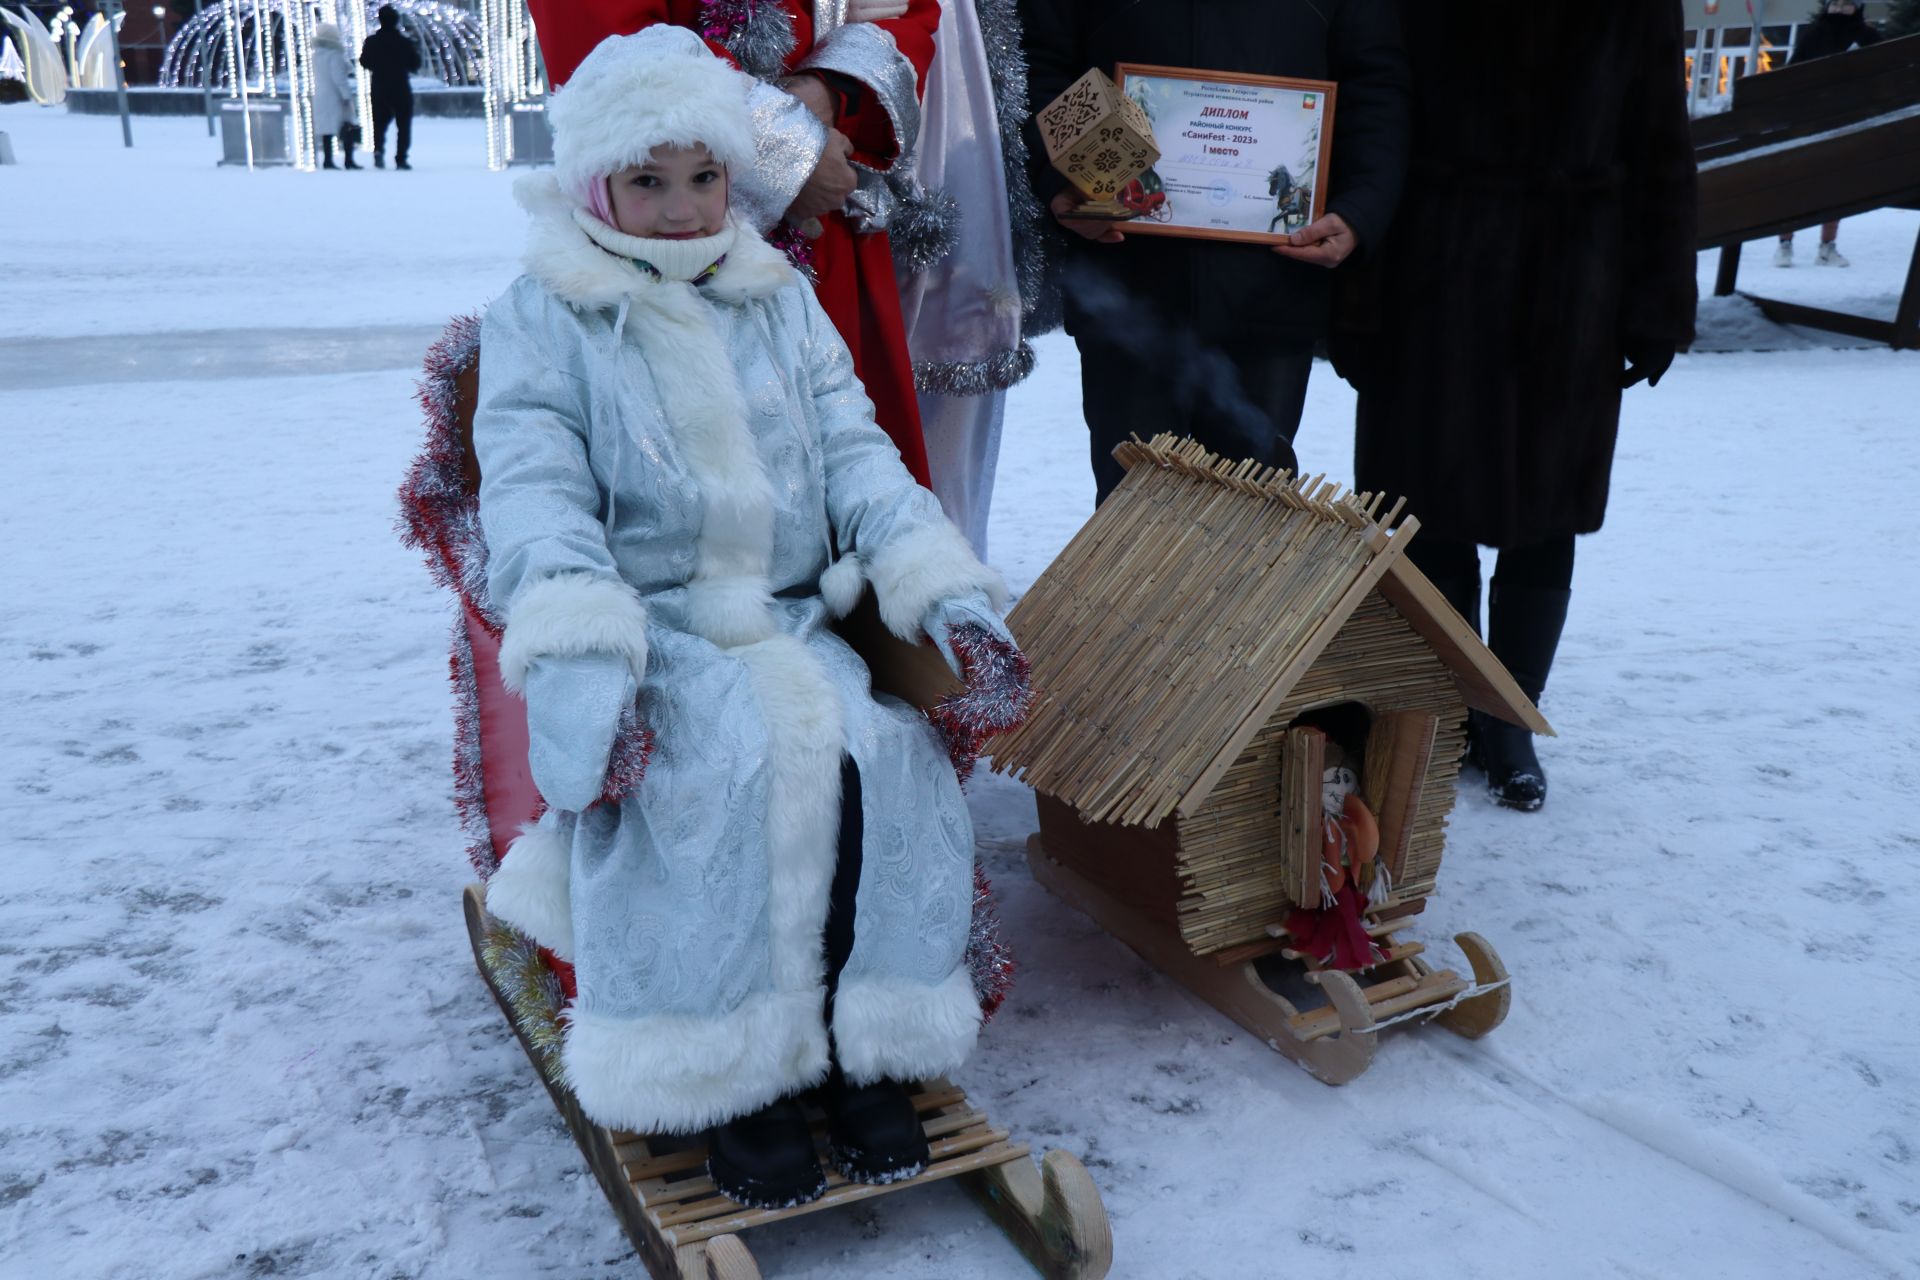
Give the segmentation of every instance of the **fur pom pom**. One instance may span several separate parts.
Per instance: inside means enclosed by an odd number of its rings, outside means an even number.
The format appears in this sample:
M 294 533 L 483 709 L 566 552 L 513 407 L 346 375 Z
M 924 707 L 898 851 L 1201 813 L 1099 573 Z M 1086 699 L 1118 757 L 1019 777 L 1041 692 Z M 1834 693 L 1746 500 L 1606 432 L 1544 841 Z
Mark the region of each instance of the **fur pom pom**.
M 857 555 L 843 555 L 821 575 L 819 588 L 830 615 L 836 619 L 846 618 L 858 604 L 866 586 L 866 577 Z

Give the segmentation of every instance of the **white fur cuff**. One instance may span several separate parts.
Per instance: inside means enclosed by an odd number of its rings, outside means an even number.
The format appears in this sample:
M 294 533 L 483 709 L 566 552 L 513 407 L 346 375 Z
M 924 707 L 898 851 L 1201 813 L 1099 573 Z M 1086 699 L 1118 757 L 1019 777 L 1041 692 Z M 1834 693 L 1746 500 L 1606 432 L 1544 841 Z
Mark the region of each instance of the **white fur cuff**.
M 539 657 L 615 653 L 625 657 L 637 683 L 645 680 L 647 652 L 646 611 L 637 593 L 623 581 L 579 572 L 548 577 L 523 588 L 512 603 L 498 656 L 502 682 L 511 692 L 521 692 L 530 664 Z
M 526 826 L 486 884 L 486 906 L 491 915 L 528 936 L 564 960 L 573 960 L 574 942 L 570 903 L 570 842 L 551 811 L 537 823 Z
M 996 609 L 1004 609 L 1008 593 L 1001 574 L 980 562 L 966 539 L 945 519 L 916 529 L 887 543 L 869 557 L 868 577 L 874 587 L 883 622 L 894 635 L 912 644 L 922 639 L 920 626 L 928 610 L 936 603 L 977 592 L 986 594 Z
M 791 1092 L 814 1085 L 824 1077 L 828 1064 L 827 1038 L 821 1015 L 823 994 L 818 988 L 809 992 L 752 995 L 728 1015 L 710 1018 L 676 1014 L 624 1019 L 575 1008 L 571 1014 L 562 1053 L 563 1077 L 588 1115 L 601 1124 L 640 1133 L 691 1133 L 751 1112 Z
M 885 1079 L 912 1081 L 945 1074 L 959 1068 L 974 1049 L 982 1019 L 981 1007 L 964 963 L 939 984 L 931 986 L 898 978 L 874 978 L 843 981 L 835 996 L 833 1033 L 839 1064 L 851 1082 L 858 1085 Z

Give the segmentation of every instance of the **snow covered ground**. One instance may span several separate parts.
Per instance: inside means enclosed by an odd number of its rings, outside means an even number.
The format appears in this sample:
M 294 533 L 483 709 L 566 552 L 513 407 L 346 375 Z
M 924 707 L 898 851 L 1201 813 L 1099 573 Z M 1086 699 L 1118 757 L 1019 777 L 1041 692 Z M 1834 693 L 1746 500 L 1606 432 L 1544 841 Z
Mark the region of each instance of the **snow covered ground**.
M 470 963 L 456 895 L 467 877 L 449 797 L 444 599 L 391 533 L 394 488 L 419 436 L 408 367 L 441 319 L 483 303 L 513 275 L 519 220 L 471 122 L 421 121 L 415 174 L 223 171 L 198 122 L 141 120 L 125 153 L 114 120 L 0 108 L 21 164 L 0 172 L 0 723 L 0 867 L 0 1276 L 41 1278 L 638 1276 L 642 1271 Z M 1462 927 L 1487 934 L 1515 974 L 1512 1018 L 1474 1044 L 1431 1028 L 1387 1036 L 1370 1072 L 1339 1090 L 1312 1081 L 1031 884 L 1021 858 L 1034 807 L 1024 787 L 981 776 L 973 812 L 1023 974 L 961 1081 L 1016 1135 L 1084 1157 L 1112 1213 L 1119 1278 L 1225 1280 L 1275 1276 L 1844 1278 L 1920 1274 L 1920 1019 L 1909 937 L 1920 877 L 1920 685 L 1911 645 L 1920 575 L 1901 535 L 1920 468 L 1920 354 L 1853 348 L 1718 314 L 1707 325 L 1737 352 L 1683 356 L 1661 388 L 1628 395 L 1609 528 L 1582 542 L 1573 616 L 1546 710 L 1563 737 L 1544 746 L 1554 796 L 1538 816 L 1499 811 L 1468 787 L 1422 936 L 1438 954 Z M 750 1241 L 770 1277 L 1015 1278 L 1024 1264 L 957 1191 L 944 1186 L 770 1229 Z M 993 546 L 1016 585 L 1031 583 L 1091 508 L 1072 346 L 1055 337 L 1012 402 Z M 1753 245 L 1743 285 L 1818 302 L 1850 296 L 1891 313 L 1920 215 L 1890 211 L 1848 223 L 1849 272 L 1773 272 Z M 1315 375 L 1300 443 L 1308 467 L 1347 471 L 1352 397 L 1324 368 Z

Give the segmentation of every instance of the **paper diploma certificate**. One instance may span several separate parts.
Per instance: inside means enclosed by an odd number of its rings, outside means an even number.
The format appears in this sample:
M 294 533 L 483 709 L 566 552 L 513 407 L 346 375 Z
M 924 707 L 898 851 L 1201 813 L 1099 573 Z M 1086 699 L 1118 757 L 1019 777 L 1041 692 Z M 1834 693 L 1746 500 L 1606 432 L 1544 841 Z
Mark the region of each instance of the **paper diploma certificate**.
M 1115 76 L 1122 92 L 1145 111 L 1161 154 L 1160 161 L 1121 192 L 1118 198 L 1138 216 L 1124 225 L 1127 234 L 1158 233 L 1276 244 L 1323 213 L 1336 88 L 1332 82 L 1297 80 L 1120 63 Z

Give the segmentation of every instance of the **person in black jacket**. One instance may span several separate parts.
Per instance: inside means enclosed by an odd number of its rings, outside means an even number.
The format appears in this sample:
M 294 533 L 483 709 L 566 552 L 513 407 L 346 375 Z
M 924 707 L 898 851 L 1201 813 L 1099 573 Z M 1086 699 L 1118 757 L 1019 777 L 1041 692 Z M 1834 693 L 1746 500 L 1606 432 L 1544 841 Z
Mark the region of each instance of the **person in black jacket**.
M 1881 33 L 1867 22 L 1859 5 L 1852 0 L 1829 0 L 1798 38 L 1787 64 L 1791 66 L 1874 44 L 1880 40 Z M 1815 261 L 1818 266 L 1848 267 L 1851 263 L 1837 249 L 1837 234 L 1840 222 L 1836 220 L 1823 224 Z M 1775 267 L 1791 267 L 1793 263 L 1793 232 L 1780 235 L 1773 262 Z
M 1028 125 L 1037 192 L 1070 233 L 1062 271 L 1066 327 L 1081 351 L 1083 398 L 1098 498 L 1103 500 L 1124 475 L 1111 450 L 1130 436 L 1177 431 L 1224 455 L 1289 468 L 1316 340 L 1324 336 L 1333 267 L 1383 236 L 1399 195 L 1408 149 L 1408 75 L 1392 3 L 1382 0 L 1022 0 L 1033 104 L 1044 107 L 1092 66 L 1110 73 L 1119 61 L 1338 82 L 1326 212 L 1278 247 L 1186 238 L 1127 236 L 1123 227 L 1071 218 L 1082 197 L 1049 165 L 1035 125 Z
M 371 74 L 374 157 L 376 167 L 383 167 L 387 125 L 390 120 L 396 124 L 395 168 L 402 170 L 411 169 L 408 161 L 413 100 L 409 76 L 422 66 L 420 52 L 399 28 L 399 15 L 391 5 L 383 5 L 378 11 L 379 29 L 364 42 L 358 63 Z
M 1598 530 L 1604 520 L 1623 389 L 1643 380 L 1655 385 L 1692 336 L 1696 300 L 1695 169 L 1684 92 L 1682 18 L 1679 0 L 1610 0 L 1604 4 L 1514 4 L 1509 0 L 1399 0 L 1413 70 L 1415 160 L 1398 217 L 1381 250 L 1342 280 L 1331 347 L 1335 367 L 1359 389 L 1354 483 L 1361 489 L 1403 496 L 1422 526 L 1406 552 L 1477 631 L 1480 617 L 1480 544 L 1500 548 L 1488 602 L 1488 645 L 1536 702 L 1544 689 L 1567 614 L 1576 535 Z M 1523 810 L 1539 808 L 1547 786 L 1528 731 L 1475 712 L 1470 742 L 1497 802 Z

